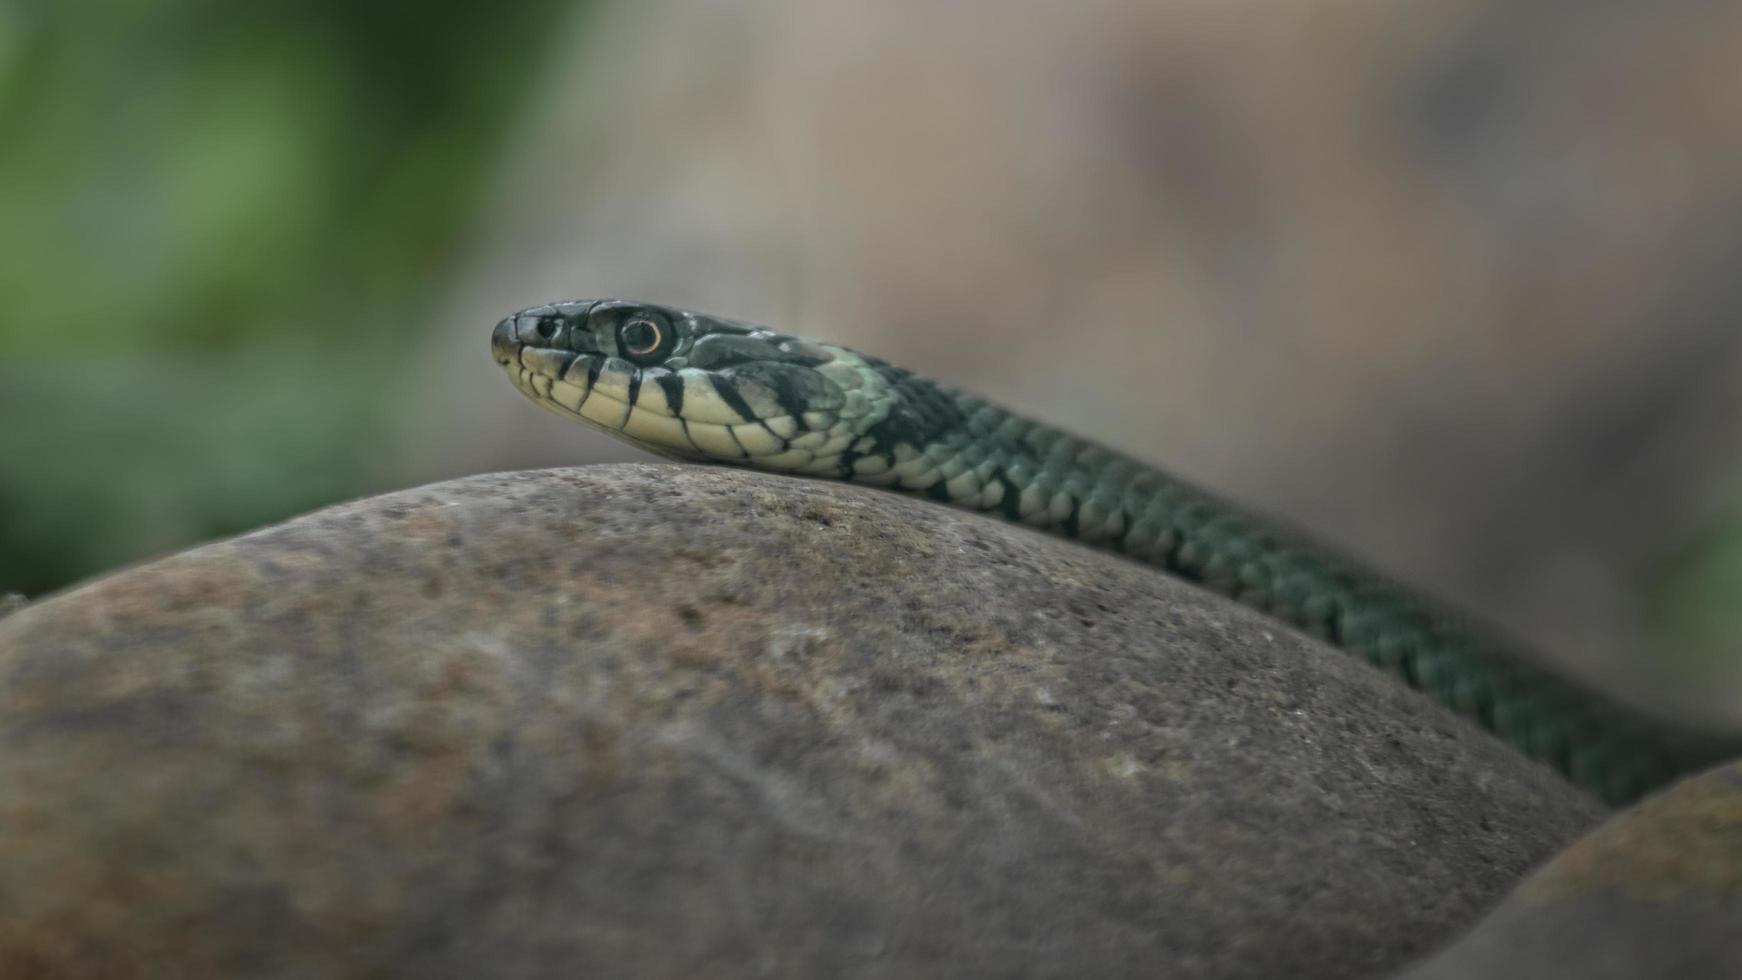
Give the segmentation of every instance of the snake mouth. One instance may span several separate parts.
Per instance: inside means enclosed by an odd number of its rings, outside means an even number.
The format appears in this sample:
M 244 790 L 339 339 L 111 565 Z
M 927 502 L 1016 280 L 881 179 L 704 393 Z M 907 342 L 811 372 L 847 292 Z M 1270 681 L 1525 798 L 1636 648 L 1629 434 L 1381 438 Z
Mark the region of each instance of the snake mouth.
M 580 352 L 531 344 L 520 340 L 501 340 L 502 325 L 492 337 L 492 354 L 520 392 L 546 410 L 627 440 L 659 454 L 699 458 L 685 436 L 685 421 L 676 416 L 660 382 L 649 377 L 654 372 L 640 368 L 623 359 L 594 352 Z
M 520 392 L 547 410 L 610 434 L 656 454 L 676 458 L 784 470 L 812 463 L 825 442 L 833 452 L 845 445 L 846 439 L 829 440 L 827 428 L 815 432 L 810 425 L 833 426 L 833 415 L 776 408 L 771 393 L 713 372 L 691 369 L 675 372 L 660 368 L 639 368 L 622 358 L 521 345 L 501 349 L 497 359 Z

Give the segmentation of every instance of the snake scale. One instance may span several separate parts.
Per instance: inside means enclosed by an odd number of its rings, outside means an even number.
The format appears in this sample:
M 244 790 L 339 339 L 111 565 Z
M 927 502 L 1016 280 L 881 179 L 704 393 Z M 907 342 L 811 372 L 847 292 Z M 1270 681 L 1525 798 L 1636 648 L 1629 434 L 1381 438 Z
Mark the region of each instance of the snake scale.
M 739 321 L 652 304 L 614 300 L 576 300 L 532 307 L 500 321 L 492 331 L 491 353 L 521 391 L 542 406 L 663 456 L 876 485 L 991 514 L 1130 556 L 1226 595 L 1372 662 L 1610 803 L 1628 802 L 1684 773 L 1742 753 L 1742 738 L 1711 734 L 1648 716 L 1523 660 L 1407 590 L 1247 514 L 1160 470 L 872 357 Z

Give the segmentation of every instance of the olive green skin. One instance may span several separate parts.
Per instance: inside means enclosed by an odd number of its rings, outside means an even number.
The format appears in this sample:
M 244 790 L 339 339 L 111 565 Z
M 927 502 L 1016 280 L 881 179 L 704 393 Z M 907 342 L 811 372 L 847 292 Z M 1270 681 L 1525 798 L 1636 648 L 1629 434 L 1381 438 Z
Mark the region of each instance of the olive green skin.
M 778 333 L 765 327 L 653 304 L 611 300 L 578 300 L 529 308 L 499 322 L 492 333 L 492 354 L 522 392 L 544 407 L 664 456 L 877 485 L 997 516 L 1130 556 L 1233 598 L 1369 660 L 1612 804 L 1627 802 L 1687 772 L 1742 753 L 1742 738 L 1714 735 L 1656 720 L 1513 656 L 1409 591 L 1259 520 L 1154 467 L 847 348 Z

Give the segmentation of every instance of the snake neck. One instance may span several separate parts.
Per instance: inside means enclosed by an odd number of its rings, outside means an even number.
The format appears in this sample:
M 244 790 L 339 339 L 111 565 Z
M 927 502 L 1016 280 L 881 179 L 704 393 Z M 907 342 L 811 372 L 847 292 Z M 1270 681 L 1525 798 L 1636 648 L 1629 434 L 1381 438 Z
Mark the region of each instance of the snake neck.
M 833 463 L 836 477 L 892 488 L 1000 517 L 1131 557 L 1211 589 L 1360 656 L 1611 803 L 1628 802 L 1676 777 L 1742 751 L 1742 739 L 1719 737 L 1658 721 L 1501 650 L 1479 632 L 1405 590 L 1151 466 L 874 359 L 862 358 L 863 370 L 877 375 L 880 409 L 865 416 L 858 439 Z

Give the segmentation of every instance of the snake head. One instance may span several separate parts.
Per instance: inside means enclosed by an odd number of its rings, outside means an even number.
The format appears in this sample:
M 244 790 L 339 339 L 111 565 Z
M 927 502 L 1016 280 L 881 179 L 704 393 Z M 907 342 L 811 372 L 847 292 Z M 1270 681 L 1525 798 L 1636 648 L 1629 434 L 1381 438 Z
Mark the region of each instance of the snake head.
M 652 304 L 614 300 L 577 300 L 532 307 L 501 320 L 492 331 L 491 352 L 522 393 L 549 410 L 585 423 L 659 455 L 785 471 L 826 472 L 876 417 L 878 400 L 867 395 L 877 376 L 863 358 L 843 348 L 789 336 L 753 324 Z

